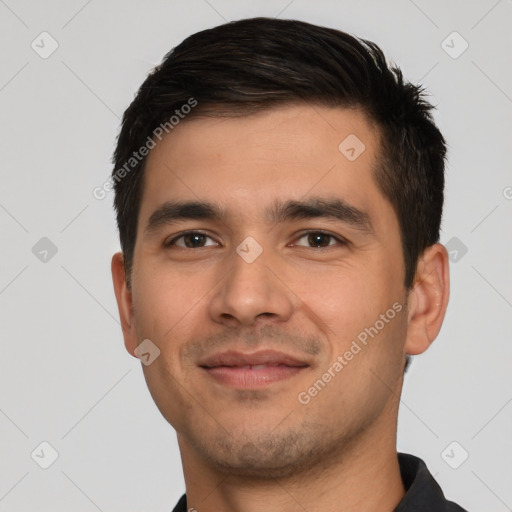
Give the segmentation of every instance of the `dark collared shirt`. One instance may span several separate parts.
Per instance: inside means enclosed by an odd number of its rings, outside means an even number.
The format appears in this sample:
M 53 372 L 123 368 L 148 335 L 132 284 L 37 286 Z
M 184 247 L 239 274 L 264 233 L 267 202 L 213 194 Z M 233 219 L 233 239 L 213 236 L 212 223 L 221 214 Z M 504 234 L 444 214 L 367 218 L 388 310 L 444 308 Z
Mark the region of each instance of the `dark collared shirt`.
M 406 493 L 394 512 L 466 512 L 463 508 L 452 502 L 446 500 L 441 489 L 421 459 L 411 455 L 399 453 L 398 457 L 401 474 L 402 479 Z M 183 495 L 172 512 L 187 512 L 186 495 Z

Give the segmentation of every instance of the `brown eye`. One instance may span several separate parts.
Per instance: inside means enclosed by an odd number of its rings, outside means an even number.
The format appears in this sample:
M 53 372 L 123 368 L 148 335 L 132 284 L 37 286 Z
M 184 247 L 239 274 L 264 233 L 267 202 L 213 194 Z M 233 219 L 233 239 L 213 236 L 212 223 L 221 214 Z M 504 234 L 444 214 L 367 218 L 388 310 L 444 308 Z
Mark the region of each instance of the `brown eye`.
M 305 239 L 307 244 L 297 243 L 295 245 L 301 246 L 305 245 L 312 248 L 323 248 L 339 244 L 343 245 L 347 242 L 331 234 L 318 231 L 313 231 L 311 232 L 305 233 L 297 239 L 300 240 Z
M 175 246 L 182 247 L 188 249 L 192 249 L 205 247 L 214 245 L 218 245 L 214 242 L 211 244 L 206 245 L 207 240 L 209 239 L 213 241 L 210 236 L 200 232 L 191 231 L 182 234 L 174 238 L 165 244 L 166 247 L 171 246 Z
M 307 235 L 307 239 L 309 244 L 316 247 L 320 246 L 321 247 L 329 246 L 332 238 L 330 235 L 328 235 L 321 233 L 315 233 Z

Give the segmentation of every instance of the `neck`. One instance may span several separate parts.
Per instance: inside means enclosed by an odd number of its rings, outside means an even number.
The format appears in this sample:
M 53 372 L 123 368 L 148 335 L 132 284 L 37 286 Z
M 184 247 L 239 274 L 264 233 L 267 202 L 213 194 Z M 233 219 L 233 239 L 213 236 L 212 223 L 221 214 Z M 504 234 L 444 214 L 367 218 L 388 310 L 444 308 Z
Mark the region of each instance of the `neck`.
M 210 467 L 182 437 L 178 435 L 183 465 L 187 494 L 187 509 L 193 508 L 200 512 L 234 511 L 255 512 L 294 512 L 298 509 L 344 512 L 356 510 L 360 512 L 392 512 L 405 494 L 396 453 L 396 419 L 389 424 L 384 418 L 379 418 L 387 423 L 385 430 L 382 424 L 370 427 L 349 447 L 343 447 L 342 453 L 334 453 L 331 460 L 326 460 L 302 473 L 279 479 L 258 479 L 242 477 L 238 475 L 221 473 Z M 393 433 L 383 437 L 383 431 Z

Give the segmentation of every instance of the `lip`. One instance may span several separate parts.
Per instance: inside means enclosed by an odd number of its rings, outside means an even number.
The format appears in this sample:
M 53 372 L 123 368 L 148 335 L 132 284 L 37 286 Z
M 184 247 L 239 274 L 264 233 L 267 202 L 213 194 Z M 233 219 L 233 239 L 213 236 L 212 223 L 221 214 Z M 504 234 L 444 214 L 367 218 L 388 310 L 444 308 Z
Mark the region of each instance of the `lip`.
M 290 367 L 297 367 L 308 366 L 308 363 L 290 355 L 282 352 L 271 350 L 263 350 L 253 353 L 245 353 L 234 351 L 228 351 L 215 354 L 206 358 L 199 363 L 199 366 L 209 368 L 223 366 L 232 367 L 255 366 L 259 365 L 274 366 L 282 365 Z
M 266 350 L 248 354 L 234 351 L 229 351 L 213 355 L 200 362 L 199 366 L 218 382 L 239 389 L 255 389 L 265 387 L 271 384 L 291 378 L 309 367 L 308 363 L 288 354 L 271 350 Z

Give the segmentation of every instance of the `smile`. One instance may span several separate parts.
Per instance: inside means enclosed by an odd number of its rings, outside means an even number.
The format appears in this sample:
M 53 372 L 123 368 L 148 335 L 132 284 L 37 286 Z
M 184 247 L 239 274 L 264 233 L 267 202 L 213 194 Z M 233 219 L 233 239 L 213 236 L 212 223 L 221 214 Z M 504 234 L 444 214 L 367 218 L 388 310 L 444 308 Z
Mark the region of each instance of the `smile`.
M 240 389 L 253 389 L 262 388 L 281 381 L 289 379 L 310 366 L 306 362 L 287 354 L 273 351 L 262 351 L 252 354 L 245 354 L 237 352 L 226 352 L 214 355 L 207 359 L 199 365 L 208 375 L 221 384 Z

